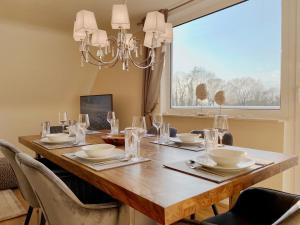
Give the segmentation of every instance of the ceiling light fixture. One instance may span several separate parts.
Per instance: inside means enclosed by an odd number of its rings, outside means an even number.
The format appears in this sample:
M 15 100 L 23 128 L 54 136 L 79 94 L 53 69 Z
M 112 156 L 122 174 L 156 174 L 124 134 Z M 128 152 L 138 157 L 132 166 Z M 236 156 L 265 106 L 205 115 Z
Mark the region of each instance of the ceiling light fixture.
M 100 69 L 103 67 L 113 67 L 119 60 L 122 64 L 123 70 L 129 70 L 129 61 L 138 68 L 145 69 L 151 67 L 153 69 L 156 62 L 155 49 L 161 47 L 165 48 L 166 44 L 172 43 L 173 38 L 173 31 L 171 22 L 166 24 L 164 14 L 157 11 L 149 12 L 147 13 L 143 29 L 145 33 L 144 43 L 142 42 L 131 34 L 126 31 L 130 29 L 130 21 L 126 2 L 123 4 L 119 4 L 113 5 L 111 23 L 112 29 L 117 29 L 118 31 L 117 37 L 108 36 L 106 31 L 98 28 L 94 13 L 86 10 L 82 10 L 77 13 L 74 28 L 73 36 L 74 40 L 80 42 L 81 64 L 88 63 L 96 66 Z M 143 45 L 149 49 L 146 58 L 137 63 L 137 59 L 143 55 Z

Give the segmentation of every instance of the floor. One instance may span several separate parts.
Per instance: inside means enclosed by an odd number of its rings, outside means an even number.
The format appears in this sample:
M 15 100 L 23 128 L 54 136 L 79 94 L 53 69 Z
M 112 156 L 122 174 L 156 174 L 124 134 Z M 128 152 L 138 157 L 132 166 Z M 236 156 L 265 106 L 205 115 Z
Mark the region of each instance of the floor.
M 1 222 L 0 221 L 0 225 L 23 225 L 25 220 L 25 216 L 23 216 Z M 213 216 L 213 213 L 211 208 L 207 208 L 198 212 L 196 216 L 198 220 L 202 220 L 208 217 Z M 38 216 L 39 214 L 37 210 L 35 210 L 32 215 L 32 218 L 30 222 L 30 225 L 38 225 Z M 16 190 L 14 191 L 19 200 L 20 200 L 26 209 L 28 207 L 25 201 L 18 190 Z M 228 210 L 228 208 L 226 205 L 222 204 L 218 204 L 217 207 L 220 213 L 224 212 Z

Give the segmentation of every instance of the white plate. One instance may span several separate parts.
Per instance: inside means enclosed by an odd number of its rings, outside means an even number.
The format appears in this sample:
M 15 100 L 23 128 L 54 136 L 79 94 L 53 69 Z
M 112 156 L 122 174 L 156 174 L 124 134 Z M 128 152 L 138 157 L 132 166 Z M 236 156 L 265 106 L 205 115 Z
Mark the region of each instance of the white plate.
M 177 138 L 177 137 L 175 138 L 170 138 L 170 141 L 172 141 L 179 144 L 185 144 L 192 145 L 196 145 L 204 143 L 204 139 L 200 138 L 195 140 L 191 142 L 184 142 Z
M 255 164 L 255 161 L 251 159 L 247 158 L 245 158 L 239 163 L 235 166 L 229 167 L 225 167 L 221 166 L 216 163 L 211 159 L 207 156 L 208 157 L 203 156 L 199 156 L 196 160 L 197 163 L 201 165 L 210 169 L 212 169 L 225 172 L 236 172 L 248 169 Z
M 64 140 L 54 141 L 49 140 L 47 137 L 45 138 L 40 139 L 41 142 L 48 144 L 61 144 L 65 143 L 74 142 L 75 140 L 75 138 L 73 137 L 66 137 Z
M 95 158 L 88 157 L 88 155 L 82 150 L 74 153 L 77 157 L 85 160 L 97 162 L 100 161 L 105 161 L 114 159 L 123 158 L 125 154 L 124 155 L 124 151 L 119 149 L 114 149 L 109 152 L 111 153 L 104 156 Z

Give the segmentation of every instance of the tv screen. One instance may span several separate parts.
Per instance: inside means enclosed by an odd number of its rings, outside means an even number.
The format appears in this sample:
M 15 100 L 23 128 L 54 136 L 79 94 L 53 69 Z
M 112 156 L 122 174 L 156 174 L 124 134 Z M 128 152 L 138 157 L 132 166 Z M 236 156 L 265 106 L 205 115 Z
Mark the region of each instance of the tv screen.
M 106 119 L 107 113 L 109 111 L 113 111 L 112 102 L 112 94 L 108 94 L 106 95 L 98 95 L 84 96 L 80 96 L 80 113 L 89 115 L 90 123 L 90 127 L 87 129 L 91 130 L 95 130 L 110 129 L 110 126 Z

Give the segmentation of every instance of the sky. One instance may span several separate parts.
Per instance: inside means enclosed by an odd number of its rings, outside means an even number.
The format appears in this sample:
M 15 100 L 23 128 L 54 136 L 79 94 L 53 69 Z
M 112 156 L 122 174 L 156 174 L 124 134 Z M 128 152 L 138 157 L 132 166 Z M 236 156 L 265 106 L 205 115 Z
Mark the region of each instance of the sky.
M 225 80 L 229 80 L 233 78 L 248 76 L 262 80 L 266 86 L 278 86 L 280 82 L 281 58 L 281 0 L 249 0 L 245 2 L 188 23 L 174 27 L 173 56 L 173 73 L 191 71 L 194 66 L 202 67 L 209 71 L 213 72 L 219 77 Z

